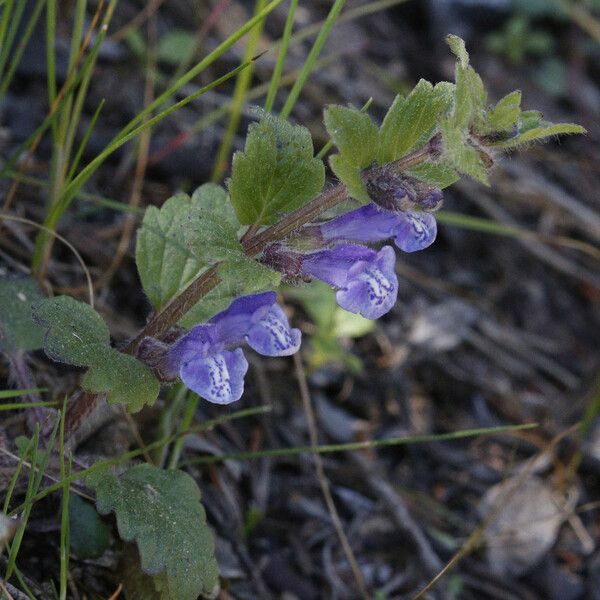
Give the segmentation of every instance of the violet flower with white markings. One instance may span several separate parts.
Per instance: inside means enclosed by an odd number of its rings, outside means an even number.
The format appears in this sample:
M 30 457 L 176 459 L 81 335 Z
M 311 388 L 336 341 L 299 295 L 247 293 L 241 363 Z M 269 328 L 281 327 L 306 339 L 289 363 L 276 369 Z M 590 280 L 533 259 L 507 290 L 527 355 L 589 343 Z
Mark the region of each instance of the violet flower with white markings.
M 396 245 L 405 252 L 413 252 L 421 250 L 432 244 L 437 234 L 437 226 L 435 218 L 431 213 L 421 211 L 401 212 L 394 212 L 382 209 L 371 203 L 341 215 L 321 224 L 306 227 L 303 235 L 312 237 L 320 242 L 352 241 L 367 242 L 376 242 L 394 238 Z
M 367 247 L 351 244 L 341 244 L 331 249 L 327 249 L 304 255 L 302 266 L 303 273 L 326 282 L 337 290 L 336 297 L 338 305 L 350 312 L 357 313 L 368 319 L 377 319 L 390 310 L 396 302 L 398 289 L 398 282 L 395 272 L 395 253 L 392 247 L 386 246 L 377 252 Z
M 210 402 L 221 404 L 228 404 L 241 398 L 244 388 L 244 377 L 248 368 L 248 363 L 240 346 L 245 343 L 260 354 L 267 356 L 286 356 L 294 353 L 300 348 L 301 334 L 298 329 L 290 328 L 286 315 L 276 303 L 276 295 L 273 291 L 237 298 L 228 308 L 210 319 L 207 323 L 196 326 L 176 342 L 167 353 L 167 370 L 173 377 L 178 373 L 186 386 Z
M 292 280 L 305 279 L 318 279 L 324 281 L 336 290 L 336 299 L 339 306 L 351 312 L 360 314 L 369 319 L 376 319 L 389 311 L 397 300 L 398 282 L 394 269 L 395 263 L 395 252 L 391 246 L 386 246 L 377 252 L 364 246 L 352 244 L 340 244 L 334 247 L 303 254 L 289 249 L 280 244 L 273 244 L 265 250 L 262 259 L 265 264 L 282 273 L 284 277 Z

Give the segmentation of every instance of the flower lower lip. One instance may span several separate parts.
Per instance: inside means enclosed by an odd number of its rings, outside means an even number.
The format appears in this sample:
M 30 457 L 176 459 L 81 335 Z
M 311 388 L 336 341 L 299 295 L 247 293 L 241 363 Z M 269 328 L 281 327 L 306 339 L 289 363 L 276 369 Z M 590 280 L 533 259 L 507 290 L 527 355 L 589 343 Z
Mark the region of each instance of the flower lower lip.
M 286 315 L 276 303 L 276 296 L 274 291 L 237 298 L 225 311 L 216 315 L 207 323 L 196 326 L 173 345 L 167 353 L 165 359 L 169 364 L 178 366 L 179 375 L 187 386 L 209 401 L 220 404 L 228 404 L 239 399 L 243 393 L 244 377 L 249 365 L 240 346 L 246 344 L 264 356 L 284 356 L 294 353 L 299 349 L 301 337 L 300 330 L 290 328 Z

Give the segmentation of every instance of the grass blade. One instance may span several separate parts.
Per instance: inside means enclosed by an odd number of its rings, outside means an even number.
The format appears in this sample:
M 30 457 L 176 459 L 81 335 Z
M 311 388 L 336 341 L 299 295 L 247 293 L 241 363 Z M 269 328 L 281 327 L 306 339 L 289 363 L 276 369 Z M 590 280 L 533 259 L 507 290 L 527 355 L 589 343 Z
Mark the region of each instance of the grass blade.
M 119 148 L 136 137 L 142 132 L 152 127 L 177 110 L 191 102 L 208 91 L 220 85 L 251 64 L 245 63 L 166 109 L 136 128 L 130 131 L 127 135 L 119 137 L 112 142 L 78 174 L 66 188 L 61 199 L 49 213 L 44 223 L 45 227 L 54 230 L 60 218 L 81 187 L 104 161 L 109 156 Z
M 186 142 L 193 135 L 200 133 L 216 123 L 227 115 L 231 105 L 231 101 L 225 101 L 224 104 L 206 114 L 199 119 L 189 128 L 178 135 L 161 149 L 156 151 L 149 159 L 151 165 L 160 162 L 166 156 Z M 259 99 L 268 91 L 270 83 L 263 83 L 253 88 L 247 93 L 246 98 L 247 102 Z M 279 88 L 293 84 L 300 71 L 293 71 L 283 76 L 280 81 L 278 87 Z M 331 63 L 338 59 L 344 53 L 334 53 L 317 61 L 316 66 L 320 67 Z
M 335 0 L 335 1 L 316 39 L 297 79 L 289 94 L 280 114 L 281 118 L 287 118 L 290 114 L 308 77 L 312 71 L 316 61 L 345 3 L 345 0 Z
M 340 23 L 350 21 L 364 17 L 387 9 L 406 2 L 409 0 L 376 0 L 346 11 L 336 21 Z M 325 21 L 322 21 L 306 27 L 301 30 L 293 36 L 290 41 L 290 45 L 297 44 L 313 36 L 314 34 L 319 32 Z M 275 42 L 272 47 L 277 47 L 280 42 Z
M 60 550 L 60 581 L 59 600 L 66 600 L 67 596 L 69 557 L 69 507 L 70 487 L 68 482 L 63 484 L 62 494 L 61 511 Z M 59 436 L 59 446 L 60 478 L 61 482 L 66 482 L 71 473 L 72 465 L 72 458 L 70 455 L 67 466 L 65 463 L 64 417 L 66 410 L 67 398 L 65 397 L 60 417 Z
M 82 155 L 86 148 L 96 123 L 106 99 L 102 99 L 93 115 L 81 141 L 74 157 L 68 175 L 67 173 L 66 181 L 70 181 L 73 177 L 79 165 Z
M 273 409 L 269 406 L 259 406 L 241 410 L 212 419 L 206 421 L 200 425 L 156 441 L 147 445 L 142 449 L 133 450 L 112 458 L 98 461 L 90 467 L 71 474 L 63 481 L 52 484 L 38 492 L 33 498 L 27 499 L 20 505 L 10 512 L 8 516 L 13 516 L 29 508 L 34 504 L 54 492 L 61 490 L 65 483 L 71 484 L 99 470 L 125 462 L 142 455 L 146 452 L 159 448 L 191 433 L 211 430 L 218 425 L 235 420 L 267 413 Z
M 47 391 L 47 388 L 33 388 L 31 389 L 5 390 L 0 390 L 0 399 L 7 399 L 26 395 L 43 392 Z M 32 404 L 27 404 L 27 406 L 32 406 Z
M 6 74 L 0 74 L 0 98 L 3 97 L 11 83 L 26 47 L 36 26 L 42 10 L 47 0 L 38 0 L 31 13 L 21 37 L 12 57 Z
M 11 478 L 4 501 L 2 512 L 6 514 L 8 510 L 16 484 L 19 478 L 23 465 L 25 461 L 29 455 L 33 446 L 34 441 L 34 437 L 32 437 L 29 442 L 20 458 L 16 468 Z
M 191 69 L 131 120 L 116 137 L 113 142 L 125 136 L 150 113 L 174 96 L 180 89 L 208 67 L 238 41 L 242 37 L 276 8 L 283 0 L 272 0 L 265 8 L 248 21 L 239 29 Z
M 47 447 L 38 465 L 37 454 L 38 456 L 39 432 L 39 424 L 37 424 L 33 435 L 34 441 L 32 447 L 31 467 L 29 471 L 29 479 L 27 483 L 27 491 L 25 495 L 25 501 L 23 504 L 23 513 L 17 531 L 10 547 L 5 579 L 9 579 L 12 575 L 16 567 L 17 555 L 21 546 L 33 504 L 32 501 L 39 489 L 50 457 L 60 422 L 58 418 L 49 437 Z M 62 486 L 62 482 L 58 485 Z
M 378 440 L 338 444 L 334 444 L 315 446 L 304 446 L 288 448 L 278 448 L 265 450 L 257 452 L 245 452 L 225 454 L 218 456 L 205 456 L 183 462 L 180 466 L 195 464 L 210 464 L 222 462 L 226 460 L 251 460 L 266 457 L 275 457 L 290 456 L 307 453 L 324 453 L 354 451 L 421 443 L 426 443 L 462 439 L 484 435 L 491 435 L 521 431 L 538 427 L 537 422 L 519 425 L 472 429 L 440 434 L 399 437 Z
M 80 83 L 87 64 L 94 61 L 99 50 L 99 48 L 106 34 L 106 30 L 104 27 L 97 36 L 89 53 L 84 59 L 82 68 L 77 72 L 70 72 L 60 91 L 52 103 L 48 114 L 43 121 L 27 139 L 14 150 L 10 157 L 5 163 L 0 170 L 0 178 L 5 177 L 8 172 L 12 171 L 17 162 L 19 161 L 25 151 L 33 152 L 37 146 L 42 136 L 50 126 L 55 127 L 56 121 L 64 108 L 70 100 L 71 94 Z M 16 176 L 15 181 L 5 200 L 4 205 L 5 210 L 10 206 L 10 202 L 14 193 L 15 184 L 21 179 Z
M 12 12 L 14 3 L 14 0 L 7 0 L 4 5 L 2 12 L 2 16 L 0 20 L 0 57 L 3 62 L 6 62 L 10 49 L 7 43 L 7 38 L 8 26 L 13 16 Z
M 43 402 L 36 402 L 18 403 L 4 404 L 0 404 L 0 412 L 13 410 L 24 409 L 26 410 L 31 408 L 52 406 L 56 406 L 56 402 L 52 401 L 47 401 Z
M 187 431 L 192 426 L 194 416 L 196 412 L 199 400 L 199 396 L 195 393 L 189 392 L 188 394 L 187 403 L 183 418 L 180 424 L 179 431 Z M 169 469 L 177 469 L 179 460 L 185 440 L 185 436 L 180 436 L 175 442 L 173 446 L 168 466 Z
M 49 105 L 53 104 L 57 95 L 56 73 L 55 54 L 55 42 L 57 15 L 56 14 L 56 0 L 48 0 L 46 8 L 46 60 L 47 86 Z
M 486 233 L 520 239 L 531 239 L 537 241 L 575 249 L 590 256 L 600 262 L 600 250 L 595 246 L 584 241 L 560 235 L 545 234 L 529 230 L 522 227 L 505 224 L 489 219 L 447 211 L 439 211 L 435 213 L 437 219 L 440 223 Z
M 89 193 L 80 190 L 75 197 L 88 202 L 93 203 L 106 208 L 120 212 L 128 212 L 143 215 L 146 209 L 139 207 L 133 207 L 124 202 L 106 198 L 97 194 Z M 20 178 L 23 183 L 33 186 L 43 188 L 49 187 L 50 183 L 46 180 L 30 176 L 21 176 Z M 15 171 L 10 171 L 6 173 L 6 177 L 10 179 L 15 179 L 18 175 Z
M 25 7 L 25 2 L 17 2 L 16 8 L 13 14 L 10 14 L 9 19 L 9 25 L 6 37 L 2 42 L 0 56 L 0 81 L 4 79 L 3 73 L 7 62 L 11 53 L 13 44 L 18 31 Z M 13 12 L 7 9 L 6 9 L 8 13 Z
M 219 147 L 215 160 L 213 171 L 211 178 L 212 182 L 219 182 L 227 169 L 228 160 L 231 147 L 240 122 L 242 109 L 244 105 L 252 77 L 252 65 L 240 72 L 237 78 L 229 110 L 230 117 Z M 249 62 L 256 54 L 258 44 L 265 20 L 263 19 L 250 33 L 242 62 Z M 264 7 L 264 0 L 256 0 L 255 14 L 259 14 Z
M 295 15 L 298 4 L 298 0 L 291 0 L 291 2 L 286 21 L 283 34 L 281 40 L 278 57 L 270 82 L 264 107 L 265 112 L 271 112 L 276 96 L 279 87 L 284 64 L 288 49 L 292 33 Z
M 35 468 L 37 461 L 39 438 L 39 425 L 37 425 L 32 439 L 31 464 L 32 468 L 30 469 L 25 499 L 26 508 L 24 510 L 18 527 L 14 537 L 10 545 L 8 560 L 5 577 L 6 580 L 10 579 L 14 571 L 16 564 L 16 560 L 23 538 L 31 509 L 31 505 L 27 505 L 28 500 L 31 500 L 35 494 Z
M 37 600 L 32 591 L 27 584 L 23 575 L 19 569 L 15 566 L 15 575 L 23 591 L 27 596 L 31 600 Z

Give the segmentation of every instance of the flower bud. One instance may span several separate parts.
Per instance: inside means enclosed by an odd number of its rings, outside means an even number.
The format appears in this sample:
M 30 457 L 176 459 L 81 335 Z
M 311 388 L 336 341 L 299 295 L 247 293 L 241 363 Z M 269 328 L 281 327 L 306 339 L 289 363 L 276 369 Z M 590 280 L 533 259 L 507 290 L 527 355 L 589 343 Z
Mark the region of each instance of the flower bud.
M 416 199 L 416 195 L 411 186 L 407 185 L 402 176 L 388 167 L 384 167 L 373 174 L 368 174 L 365 181 L 367 192 L 372 201 L 379 206 L 390 211 L 402 211 L 409 210 L 414 206 Z
M 388 167 L 383 167 L 375 173 L 365 175 L 365 182 L 368 194 L 373 202 L 386 210 L 397 212 L 404 212 L 417 210 L 434 211 L 440 208 L 443 200 L 443 195 L 441 190 L 405 174 L 397 173 Z
M 300 280 L 303 278 L 302 267 L 302 254 L 289 250 L 284 244 L 278 243 L 273 243 L 266 247 L 261 257 L 260 261 L 272 269 L 280 273 L 286 280 Z
M 167 352 L 171 346 L 155 338 L 149 337 L 145 337 L 140 343 L 137 349 L 136 354 L 137 358 L 151 369 L 160 381 L 172 381 L 176 379 L 178 375 L 177 371 L 170 368 L 167 358 Z

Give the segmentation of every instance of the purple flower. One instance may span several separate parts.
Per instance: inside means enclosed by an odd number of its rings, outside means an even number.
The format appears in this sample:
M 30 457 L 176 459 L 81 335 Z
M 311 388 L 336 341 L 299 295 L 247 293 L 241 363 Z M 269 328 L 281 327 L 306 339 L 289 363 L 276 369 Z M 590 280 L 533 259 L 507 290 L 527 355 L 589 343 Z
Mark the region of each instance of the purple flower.
M 437 225 L 435 217 L 431 214 L 426 212 L 407 212 L 398 215 L 398 221 L 394 231 L 395 244 L 402 250 L 407 253 L 421 250 L 428 247 L 435 241 L 437 233 Z
M 351 244 L 341 244 L 335 247 L 307 254 L 302 257 L 302 274 L 319 279 L 327 283 L 337 290 L 336 295 L 337 303 L 343 308 L 351 312 L 360 314 L 369 319 L 376 319 L 389 311 L 396 302 L 398 289 L 398 283 L 394 268 L 395 264 L 395 254 L 392 247 L 386 245 L 378 252 L 363 246 Z
M 322 224 L 308 227 L 308 234 L 318 236 L 321 241 L 328 242 L 347 240 L 366 242 L 376 242 L 394 237 L 397 246 L 405 252 L 412 252 L 424 249 L 433 243 L 436 237 L 437 229 L 435 217 L 427 212 L 394 212 L 382 209 L 371 203 L 336 217 Z
M 168 372 L 178 372 L 186 386 L 210 402 L 221 404 L 228 404 L 241 398 L 244 388 L 244 377 L 248 368 L 248 363 L 240 346 L 245 343 L 264 356 L 286 356 L 294 353 L 300 348 L 301 334 L 298 329 L 290 328 L 286 315 L 276 303 L 276 295 L 273 291 L 237 298 L 227 309 L 216 315 L 206 323 L 194 327 L 171 347 L 167 355 Z

